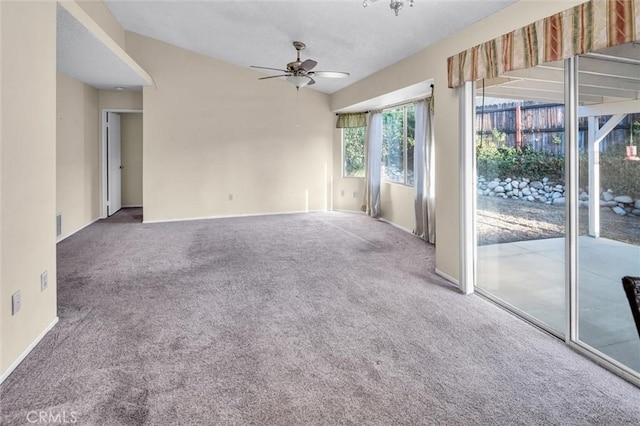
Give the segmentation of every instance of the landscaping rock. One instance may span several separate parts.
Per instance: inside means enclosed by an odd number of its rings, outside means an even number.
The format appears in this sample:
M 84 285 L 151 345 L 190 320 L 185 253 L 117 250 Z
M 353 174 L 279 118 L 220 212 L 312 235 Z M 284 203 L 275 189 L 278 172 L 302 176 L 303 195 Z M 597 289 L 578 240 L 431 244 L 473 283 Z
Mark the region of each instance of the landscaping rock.
M 623 216 L 627 214 L 627 212 L 622 208 L 618 206 L 614 207 L 612 207 L 612 211 L 617 214 L 621 216 Z
M 629 204 L 633 202 L 633 199 L 629 196 L 624 195 L 622 196 L 617 196 L 613 198 L 614 200 L 615 201 L 619 203 Z
M 607 202 L 612 201 L 614 198 L 613 194 L 611 192 L 607 191 L 606 191 L 602 193 L 602 199 Z
M 478 195 L 507 199 L 520 200 L 547 204 L 562 205 L 566 204 L 565 185 L 551 181 L 547 178 L 536 181 L 521 177 L 514 177 L 502 179 L 497 178 L 489 180 L 483 177 L 479 177 L 477 187 Z M 597 200 L 601 208 L 609 208 L 620 216 L 630 215 L 635 218 L 640 216 L 640 199 L 635 200 L 631 197 L 626 195 L 616 195 L 611 189 L 601 192 L 601 199 Z M 577 205 L 586 208 L 590 207 L 588 187 L 579 187 Z

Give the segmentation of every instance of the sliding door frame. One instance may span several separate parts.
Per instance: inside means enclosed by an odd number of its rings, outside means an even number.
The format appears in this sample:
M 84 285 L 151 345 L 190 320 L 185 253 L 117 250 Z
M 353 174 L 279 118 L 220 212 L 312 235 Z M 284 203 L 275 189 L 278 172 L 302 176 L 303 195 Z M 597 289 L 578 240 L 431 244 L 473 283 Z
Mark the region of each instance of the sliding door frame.
M 577 341 L 578 333 L 578 290 L 577 286 L 578 268 L 578 172 L 578 57 L 574 56 L 564 60 L 564 88 L 565 132 L 565 218 L 565 313 L 566 317 L 565 330 L 565 342 Z
M 459 191 L 461 211 L 460 220 L 460 237 L 459 289 L 464 294 L 470 294 L 475 291 L 477 250 L 476 245 L 475 213 L 476 207 L 475 199 L 476 195 L 475 150 L 475 82 L 466 82 L 459 90 L 459 161 L 461 173 Z
M 460 116 L 460 131 L 459 158 L 461 171 L 460 192 L 461 215 L 460 220 L 460 289 L 462 293 L 469 294 L 475 292 L 525 320 L 562 340 L 572 349 L 635 385 L 640 387 L 640 374 L 607 355 L 579 340 L 579 313 L 578 280 L 579 276 L 578 253 L 579 224 L 578 219 L 578 188 L 579 184 L 578 149 L 578 121 L 579 57 L 575 56 L 564 60 L 565 104 L 565 168 L 566 190 L 565 219 L 565 329 L 561 336 L 537 319 L 516 307 L 481 289 L 475 285 L 477 277 L 477 259 L 476 208 L 475 119 L 475 83 L 469 82 L 459 88 Z
M 635 385 L 640 387 L 640 372 L 636 372 L 620 362 L 579 340 L 579 267 L 578 262 L 579 238 L 578 200 L 579 176 L 578 139 L 579 129 L 578 125 L 579 61 L 579 55 L 564 60 L 565 102 L 565 128 L 566 136 L 565 140 L 566 198 L 566 230 L 567 234 L 565 255 L 566 325 L 565 342 L 576 351 Z

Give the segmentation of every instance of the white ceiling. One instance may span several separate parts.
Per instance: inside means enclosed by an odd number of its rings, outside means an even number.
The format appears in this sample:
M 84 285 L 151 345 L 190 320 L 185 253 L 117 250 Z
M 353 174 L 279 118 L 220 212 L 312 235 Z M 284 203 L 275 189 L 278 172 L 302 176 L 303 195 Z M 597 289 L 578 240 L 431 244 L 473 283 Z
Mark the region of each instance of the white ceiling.
M 405 7 L 396 18 L 387 0 L 381 0 L 363 9 L 362 0 L 280 0 L 272 1 L 224 0 L 193 1 L 139 0 L 135 1 L 105 0 L 105 4 L 125 29 L 243 67 L 253 65 L 282 68 L 295 59 L 295 51 L 291 43 L 297 40 L 308 44 L 301 56 L 302 60 L 310 58 L 319 62 L 314 71 L 342 71 L 351 73 L 350 78 L 340 79 L 318 78 L 313 89 L 328 93 L 333 93 L 415 53 L 445 37 L 507 6 L 517 0 L 416 0 L 413 8 Z M 266 75 L 275 75 L 279 72 L 256 71 L 256 78 Z
M 128 62 L 124 60 L 122 51 L 120 55 L 100 40 L 86 27 L 64 7 L 57 4 L 57 69 L 69 75 L 74 78 L 99 89 L 113 89 L 117 87 L 133 90 L 139 90 L 142 85 L 149 84 L 148 80 L 135 69 Z

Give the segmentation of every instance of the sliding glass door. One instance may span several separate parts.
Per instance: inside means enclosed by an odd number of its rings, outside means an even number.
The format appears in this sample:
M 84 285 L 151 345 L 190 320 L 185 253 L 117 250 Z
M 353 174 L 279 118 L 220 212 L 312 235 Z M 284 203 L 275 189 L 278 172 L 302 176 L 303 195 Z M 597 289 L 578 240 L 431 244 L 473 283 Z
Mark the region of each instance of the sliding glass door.
M 624 368 L 640 372 L 640 339 L 633 320 L 631 309 L 622 287 L 621 280 L 623 276 L 640 276 L 640 163 L 636 146 L 640 140 L 640 102 L 636 99 L 640 90 L 640 57 L 635 46 L 628 44 L 579 57 L 580 133 L 578 200 L 578 224 L 579 228 L 577 268 L 577 340 Z
M 474 159 L 474 197 L 475 290 L 555 335 L 589 356 L 597 358 L 614 371 L 640 383 L 640 337 L 621 283 L 622 276 L 640 276 L 640 158 L 637 151 L 640 140 L 640 55 L 630 43 L 568 60 L 543 64 L 528 70 L 511 72 L 493 81 L 477 82 L 475 93 L 475 140 L 472 155 Z
M 477 256 L 476 287 L 478 291 L 553 333 L 560 336 L 564 334 L 566 317 L 565 288 L 565 211 L 564 118 L 563 83 L 555 84 L 552 91 L 536 93 L 536 81 L 522 81 L 519 85 L 482 87 L 482 83 L 478 83 L 475 112 L 476 122 L 475 159 L 477 185 L 476 190 L 476 208 Z

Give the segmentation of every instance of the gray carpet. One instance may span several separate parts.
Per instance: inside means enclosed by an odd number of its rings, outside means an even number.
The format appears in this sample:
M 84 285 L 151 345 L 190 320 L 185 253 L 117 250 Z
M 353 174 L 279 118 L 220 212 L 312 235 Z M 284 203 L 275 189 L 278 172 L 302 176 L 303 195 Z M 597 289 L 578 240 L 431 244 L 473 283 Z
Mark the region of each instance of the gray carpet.
M 434 273 L 434 248 L 389 225 L 358 214 L 324 213 L 242 218 L 160 224 L 140 224 L 140 210 L 123 210 L 112 218 L 92 225 L 58 244 L 59 323 L 0 387 L 3 425 L 27 424 L 30 410 L 73 414 L 78 424 L 132 425 L 297 424 L 430 424 L 437 425 L 640 424 L 640 390 L 570 350 L 561 342 L 518 320 L 478 296 L 463 296 Z

